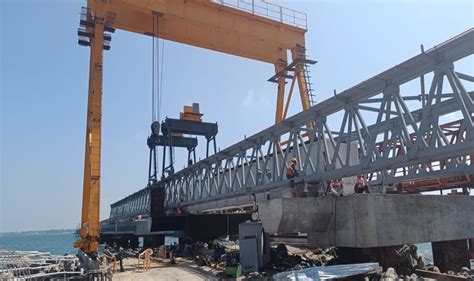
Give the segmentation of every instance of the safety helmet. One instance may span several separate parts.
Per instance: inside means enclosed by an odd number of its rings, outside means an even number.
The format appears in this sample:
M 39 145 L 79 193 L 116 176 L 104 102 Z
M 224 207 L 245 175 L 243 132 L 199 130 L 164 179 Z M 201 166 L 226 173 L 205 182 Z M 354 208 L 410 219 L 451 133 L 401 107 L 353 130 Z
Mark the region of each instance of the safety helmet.
M 297 158 L 295 157 L 294 156 L 291 160 L 291 162 L 297 163 Z

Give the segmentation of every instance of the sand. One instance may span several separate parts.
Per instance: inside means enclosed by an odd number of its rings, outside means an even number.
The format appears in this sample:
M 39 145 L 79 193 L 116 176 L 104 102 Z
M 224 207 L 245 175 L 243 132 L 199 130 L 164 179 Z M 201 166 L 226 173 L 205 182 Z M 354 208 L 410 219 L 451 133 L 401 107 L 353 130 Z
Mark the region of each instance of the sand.
M 142 264 L 139 268 L 137 264 L 137 259 L 132 258 L 128 258 L 124 260 L 124 272 L 117 272 L 113 274 L 113 280 L 117 280 L 121 281 L 128 280 L 209 280 L 216 279 L 215 274 L 221 271 L 208 267 L 198 267 L 193 261 L 177 258 L 175 265 L 170 265 L 168 259 L 152 259 L 150 271 L 143 271 Z M 119 269 L 118 264 L 116 269 Z

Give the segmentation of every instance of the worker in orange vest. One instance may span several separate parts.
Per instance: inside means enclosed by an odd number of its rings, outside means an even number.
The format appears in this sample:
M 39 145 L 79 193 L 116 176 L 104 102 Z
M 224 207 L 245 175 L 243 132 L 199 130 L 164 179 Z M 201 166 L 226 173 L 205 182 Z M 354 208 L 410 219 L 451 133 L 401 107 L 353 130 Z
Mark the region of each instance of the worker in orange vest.
M 354 193 L 369 193 L 368 187 L 366 183 L 365 185 L 365 181 L 362 175 L 358 175 L 356 178 L 356 181 L 354 187 Z
M 297 158 L 295 157 L 293 157 L 291 161 L 291 164 L 287 167 L 287 171 L 286 173 L 287 179 L 293 179 L 299 175 L 299 173 L 296 167 L 297 163 Z
M 299 195 L 296 191 L 296 187 L 295 178 L 296 177 L 300 174 L 299 173 L 296 167 L 297 163 L 297 158 L 295 157 L 293 157 L 291 161 L 291 164 L 287 167 L 286 176 L 290 181 L 290 186 L 293 190 L 293 197 L 299 197 Z

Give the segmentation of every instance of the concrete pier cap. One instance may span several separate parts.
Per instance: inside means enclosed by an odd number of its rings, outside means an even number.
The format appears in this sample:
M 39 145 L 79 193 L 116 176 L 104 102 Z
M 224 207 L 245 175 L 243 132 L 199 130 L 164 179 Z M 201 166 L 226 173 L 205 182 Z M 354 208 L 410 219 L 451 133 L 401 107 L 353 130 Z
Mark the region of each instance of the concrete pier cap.
M 315 198 L 280 198 L 259 202 L 259 215 L 266 232 L 274 234 L 284 234 L 300 232 L 308 234 L 308 245 L 313 246 L 328 246 L 362 248 L 384 247 L 415 243 L 445 241 L 474 238 L 474 196 L 408 195 L 386 194 L 356 194 L 342 197 L 334 197 L 330 196 Z

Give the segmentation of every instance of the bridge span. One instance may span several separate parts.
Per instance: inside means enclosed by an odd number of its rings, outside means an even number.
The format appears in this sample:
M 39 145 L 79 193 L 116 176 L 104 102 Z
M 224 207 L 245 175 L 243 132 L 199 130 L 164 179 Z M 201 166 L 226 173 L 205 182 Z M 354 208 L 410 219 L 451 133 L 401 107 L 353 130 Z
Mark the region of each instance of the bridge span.
M 162 186 L 165 190 L 165 208 L 169 210 L 180 208 L 189 212 L 198 212 L 252 205 L 253 200 L 252 193 L 257 194 L 257 200 L 265 200 L 269 198 L 270 191 L 289 186 L 284 173 L 291 158 L 297 157 L 301 173 L 296 181 L 306 187 L 335 179 L 344 179 L 347 187 L 355 175 L 366 175 L 374 189 L 390 189 L 400 183 L 412 191 L 426 191 L 459 186 L 471 187 L 474 168 L 471 159 L 474 151 L 473 92 L 474 73 L 465 73 L 457 69 L 458 65 L 471 61 L 474 50 L 474 28 L 417 55 L 316 105 L 309 109 L 289 118 L 167 177 L 153 186 Z M 111 216 L 126 216 L 150 213 L 150 186 L 111 205 Z M 440 185 L 417 185 L 413 183 L 434 180 Z M 469 67 L 463 71 L 474 71 Z

